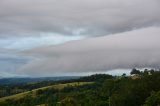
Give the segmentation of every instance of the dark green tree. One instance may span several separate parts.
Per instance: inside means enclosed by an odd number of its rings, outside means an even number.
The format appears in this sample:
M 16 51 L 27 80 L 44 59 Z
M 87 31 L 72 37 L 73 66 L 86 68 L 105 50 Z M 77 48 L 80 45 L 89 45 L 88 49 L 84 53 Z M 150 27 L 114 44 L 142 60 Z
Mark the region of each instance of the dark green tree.
M 133 68 L 130 74 L 132 75 L 135 74 L 140 75 L 142 73 L 140 71 L 135 68 Z
M 144 106 L 159 106 L 160 104 L 160 91 L 158 92 L 153 92 L 155 91 L 151 92 L 151 96 L 150 96 L 146 99 L 145 104 Z
M 72 97 L 66 97 L 66 98 L 59 102 L 58 102 L 57 106 L 79 106 L 76 102 Z

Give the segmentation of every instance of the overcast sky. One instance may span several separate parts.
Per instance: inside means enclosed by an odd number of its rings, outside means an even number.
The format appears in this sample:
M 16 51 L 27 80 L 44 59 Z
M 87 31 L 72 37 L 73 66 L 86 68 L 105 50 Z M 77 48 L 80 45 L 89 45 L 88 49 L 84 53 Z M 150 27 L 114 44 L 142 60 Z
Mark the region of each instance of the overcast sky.
M 69 75 L 77 75 L 99 72 L 119 72 L 116 70 L 127 70 L 135 67 L 142 68 L 148 67 L 155 68 L 159 68 L 160 61 L 160 45 L 159 41 L 160 37 L 160 0 L 0 0 L 0 77 L 25 76 L 46 76 Z

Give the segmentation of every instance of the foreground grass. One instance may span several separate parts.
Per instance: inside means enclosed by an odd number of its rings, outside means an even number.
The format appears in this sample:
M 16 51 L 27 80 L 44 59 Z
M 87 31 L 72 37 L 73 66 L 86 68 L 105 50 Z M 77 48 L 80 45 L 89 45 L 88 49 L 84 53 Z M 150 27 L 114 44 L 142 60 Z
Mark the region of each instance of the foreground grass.
M 34 96 L 38 90 L 44 90 L 50 88 L 52 88 L 60 90 L 64 89 L 65 87 L 72 86 L 80 86 L 89 84 L 93 84 L 95 82 L 73 82 L 73 83 L 59 84 L 48 86 L 36 89 L 32 90 L 33 91 L 28 91 L 21 93 L 13 95 L 0 98 L 0 102 L 2 102 L 8 99 L 17 100 L 22 98 L 29 94 L 32 94 L 30 95 Z

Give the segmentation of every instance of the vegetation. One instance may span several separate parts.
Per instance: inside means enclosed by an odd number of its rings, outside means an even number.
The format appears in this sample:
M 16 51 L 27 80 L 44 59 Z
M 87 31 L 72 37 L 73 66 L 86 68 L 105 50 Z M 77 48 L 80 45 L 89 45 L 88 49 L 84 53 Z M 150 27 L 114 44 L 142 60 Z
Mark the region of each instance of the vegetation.
M 151 95 L 146 99 L 145 104 L 144 106 L 158 106 L 160 103 L 160 91 L 156 92 L 155 91 L 151 92 Z
M 49 82 L 48 82 L 50 86 L 34 89 L 31 91 L 27 91 L 23 93 L 5 97 L 1 98 L 0 99 L 0 106 L 156 106 L 160 105 L 160 71 L 150 70 L 145 69 L 142 73 L 140 70 L 134 69 L 131 72 L 132 76 L 126 76 L 126 73 L 121 76 L 114 76 L 102 74 L 91 75 L 93 76 L 82 77 L 78 79 L 61 81 L 62 82 L 52 82 L 55 84 L 51 85 L 51 82 Z M 45 82 L 42 82 L 37 85 L 43 84 Z M 20 95 L 24 95 L 21 98 Z
M 140 75 L 142 73 L 140 71 L 134 68 L 134 70 L 133 68 L 130 74 L 132 75 L 135 74 Z
M 28 95 L 34 96 L 37 94 L 35 93 L 43 92 L 43 90 L 48 89 L 53 89 L 51 88 L 60 90 L 66 87 L 75 86 L 80 86 L 88 84 L 92 84 L 94 82 L 73 82 L 73 83 L 59 84 L 54 85 L 40 88 L 25 92 L 17 94 L 10 96 L 8 96 L 0 98 L 0 102 L 4 101 L 8 99 L 10 99 L 14 100 L 12 99 L 16 100 L 20 99 Z

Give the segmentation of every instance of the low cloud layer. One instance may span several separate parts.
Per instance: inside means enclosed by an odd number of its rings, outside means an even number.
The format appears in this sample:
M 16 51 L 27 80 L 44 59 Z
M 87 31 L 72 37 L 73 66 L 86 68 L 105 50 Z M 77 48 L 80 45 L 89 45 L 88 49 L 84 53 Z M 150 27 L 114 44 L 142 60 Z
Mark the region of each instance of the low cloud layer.
M 134 29 L 146 27 L 151 26 L 160 26 L 160 1 L 158 0 L 100 0 L 44 0 L 0 0 L 0 37 L 4 37 L 27 36 L 36 36 L 42 33 L 57 33 L 65 35 L 71 35 L 94 36 L 98 36 L 128 31 Z
M 115 69 L 127 69 L 136 67 L 141 68 L 148 67 L 159 68 L 160 64 L 160 41 L 159 43 L 160 35 L 160 27 L 148 27 L 150 28 L 145 28 L 122 33 L 108 36 L 91 38 L 77 41 L 69 42 L 61 45 L 45 47 L 43 48 L 39 48 L 23 52 L 26 55 L 38 56 L 42 56 L 39 60 L 33 61 L 26 65 L 17 71 L 17 73 L 22 74 L 26 74 L 35 76 L 39 75 L 43 75 L 45 76 L 58 74 L 62 73 L 95 72 L 100 72 Z

